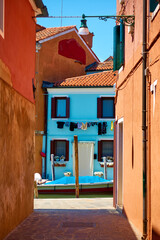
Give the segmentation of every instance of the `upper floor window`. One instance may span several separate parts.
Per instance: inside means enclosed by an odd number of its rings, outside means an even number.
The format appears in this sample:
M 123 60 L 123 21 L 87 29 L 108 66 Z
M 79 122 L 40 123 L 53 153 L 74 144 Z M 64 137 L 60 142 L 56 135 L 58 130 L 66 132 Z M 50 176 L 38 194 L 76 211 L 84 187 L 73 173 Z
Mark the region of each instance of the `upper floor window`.
M 70 99 L 66 97 L 55 97 L 53 98 L 52 99 L 51 115 L 52 118 L 69 118 L 69 111 Z
M 114 118 L 115 116 L 114 100 L 114 97 L 100 97 L 102 98 L 97 98 L 97 118 Z
M 4 36 L 4 1 L 6 0 L 0 0 L 0 34 L 3 38 Z

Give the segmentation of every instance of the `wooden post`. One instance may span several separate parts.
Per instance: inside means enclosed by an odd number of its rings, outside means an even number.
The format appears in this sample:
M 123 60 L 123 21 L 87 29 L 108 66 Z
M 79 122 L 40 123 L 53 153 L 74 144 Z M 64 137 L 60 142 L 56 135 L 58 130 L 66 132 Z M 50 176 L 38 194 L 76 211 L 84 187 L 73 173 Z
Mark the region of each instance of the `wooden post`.
M 106 157 L 103 157 L 104 163 L 104 179 L 107 179 L 107 166 Z
M 76 184 L 76 198 L 79 198 L 79 174 L 78 159 L 78 137 L 76 136 L 74 136 L 74 140 L 75 150 L 75 178 L 76 182 L 75 180 Z
M 54 154 L 51 154 L 51 163 L 52 177 L 52 181 L 56 180 L 55 179 L 55 175 L 54 164 Z

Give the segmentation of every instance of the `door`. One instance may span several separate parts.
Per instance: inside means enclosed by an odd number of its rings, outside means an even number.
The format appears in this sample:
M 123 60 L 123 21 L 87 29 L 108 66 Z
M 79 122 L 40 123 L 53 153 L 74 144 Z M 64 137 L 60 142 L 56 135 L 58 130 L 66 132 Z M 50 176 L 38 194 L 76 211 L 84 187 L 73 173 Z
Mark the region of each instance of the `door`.
M 93 167 L 94 149 L 94 143 L 92 142 L 79 142 L 78 145 L 78 153 L 79 171 L 79 176 L 93 176 Z M 75 158 L 74 143 L 73 146 L 73 176 L 75 176 Z
M 118 140 L 117 144 L 118 148 L 117 155 L 118 153 L 117 158 L 117 188 L 118 192 L 117 197 L 117 202 L 118 206 L 122 207 L 123 205 L 123 119 L 120 119 L 118 122 L 118 137 L 117 141 Z

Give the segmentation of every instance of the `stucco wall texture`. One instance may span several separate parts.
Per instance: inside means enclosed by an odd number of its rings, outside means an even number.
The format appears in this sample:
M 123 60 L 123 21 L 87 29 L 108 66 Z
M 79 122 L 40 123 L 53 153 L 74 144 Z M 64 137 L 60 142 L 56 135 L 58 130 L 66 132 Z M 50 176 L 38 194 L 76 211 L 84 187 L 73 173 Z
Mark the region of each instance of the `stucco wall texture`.
M 36 113 L 36 130 L 40 131 L 44 131 L 45 129 L 44 125 L 45 113 L 44 93 L 42 89 L 42 82 L 44 81 L 55 82 L 69 77 L 80 76 L 85 74 L 85 66 L 86 66 L 96 61 L 96 59 L 87 48 L 77 34 L 74 31 L 55 38 L 46 42 L 42 43 L 42 46 L 39 52 L 36 56 Z M 81 46 L 85 50 L 86 54 L 86 65 L 75 62 L 75 60 L 62 56 L 58 54 L 58 45 L 61 40 L 66 39 L 71 39 L 74 38 Z M 42 159 L 40 155 L 42 148 L 43 136 L 37 135 L 35 141 L 35 172 L 39 172 L 41 175 L 42 169 Z
M 32 79 L 35 75 L 35 32 L 36 24 L 32 18 L 34 12 L 28 0 L 13 0 L 15 1 L 5 0 L 4 25 L 4 39 L 0 34 L 0 118 L 0 151 L 1 155 L 0 162 L 0 240 L 2 239 L 21 222 L 33 211 L 33 201 L 34 167 L 34 140 L 35 118 L 35 108 L 33 96 Z
M 124 211 L 127 217 L 136 227 L 142 234 L 143 230 L 143 180 L 142 141 L 142 61 L 141 57 L 142 49 L 142 17 L 143 1 L 135 0 L 126 1 L 125 10 L 125 15 L 131 14 L 135 13 L 135 27 L 134 38 L 132 38 L 128 31 L 127 27 L 125 27 L 125 62 L 124 69 L 119 73 L 119 77 L 117 83 L 117 92 L 116 115 L 117 119 L 124 118 L 124 126 L 123 167 L 123 203 Z M 160 239 L 160 223 L 159 219 L 160 213 L 160 187 L 159 183 L 160 179 L 160 166 L 159 162 L 160 148 L 160 129 L 159 125 L 160 113 L 160 93 L 159 76 L 160 62 L 159 53 L 160 45 L 159 32 L 160 12 L 159 10 L 156 16 L 152 21 L 149 17 L 147 23 L 149 33 L 148 34 L 148 43 L 147 48 L 149 46 L 148 63 L 147 90 L 147 149 L 148 187 L 147 201 L 148 215 L 148 239 Z M 154 94 L 150 92 L 150 86 L 157 79 L 157 83 L 155 99 L 155 112 L 153 108 L 153 102 Z M 117 0 L 117 15 L 122 7 Z M 133 67 L 139 62 L 139 63 L 133 71 Z
M 0 110 L 0 139 L 1 137 L 0 146 L 1 157 L 0 172 L 0 191 L 1 195 L 0 204 L 0 239 L 2 239 L 18 224 L 32 212 L 33 206 L 33 188 L 34 156 L 34 110 L 35 106 L 17 93 L 3 81 L 0 78 Z

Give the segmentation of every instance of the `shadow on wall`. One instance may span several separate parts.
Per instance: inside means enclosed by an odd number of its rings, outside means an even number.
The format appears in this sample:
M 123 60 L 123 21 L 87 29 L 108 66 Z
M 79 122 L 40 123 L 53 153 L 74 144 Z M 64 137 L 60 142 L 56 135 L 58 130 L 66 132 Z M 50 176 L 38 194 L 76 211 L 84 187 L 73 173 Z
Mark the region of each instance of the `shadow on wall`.
M 160 235 L 153 227 L 152 230 L 152 240 L 160 240 Z

